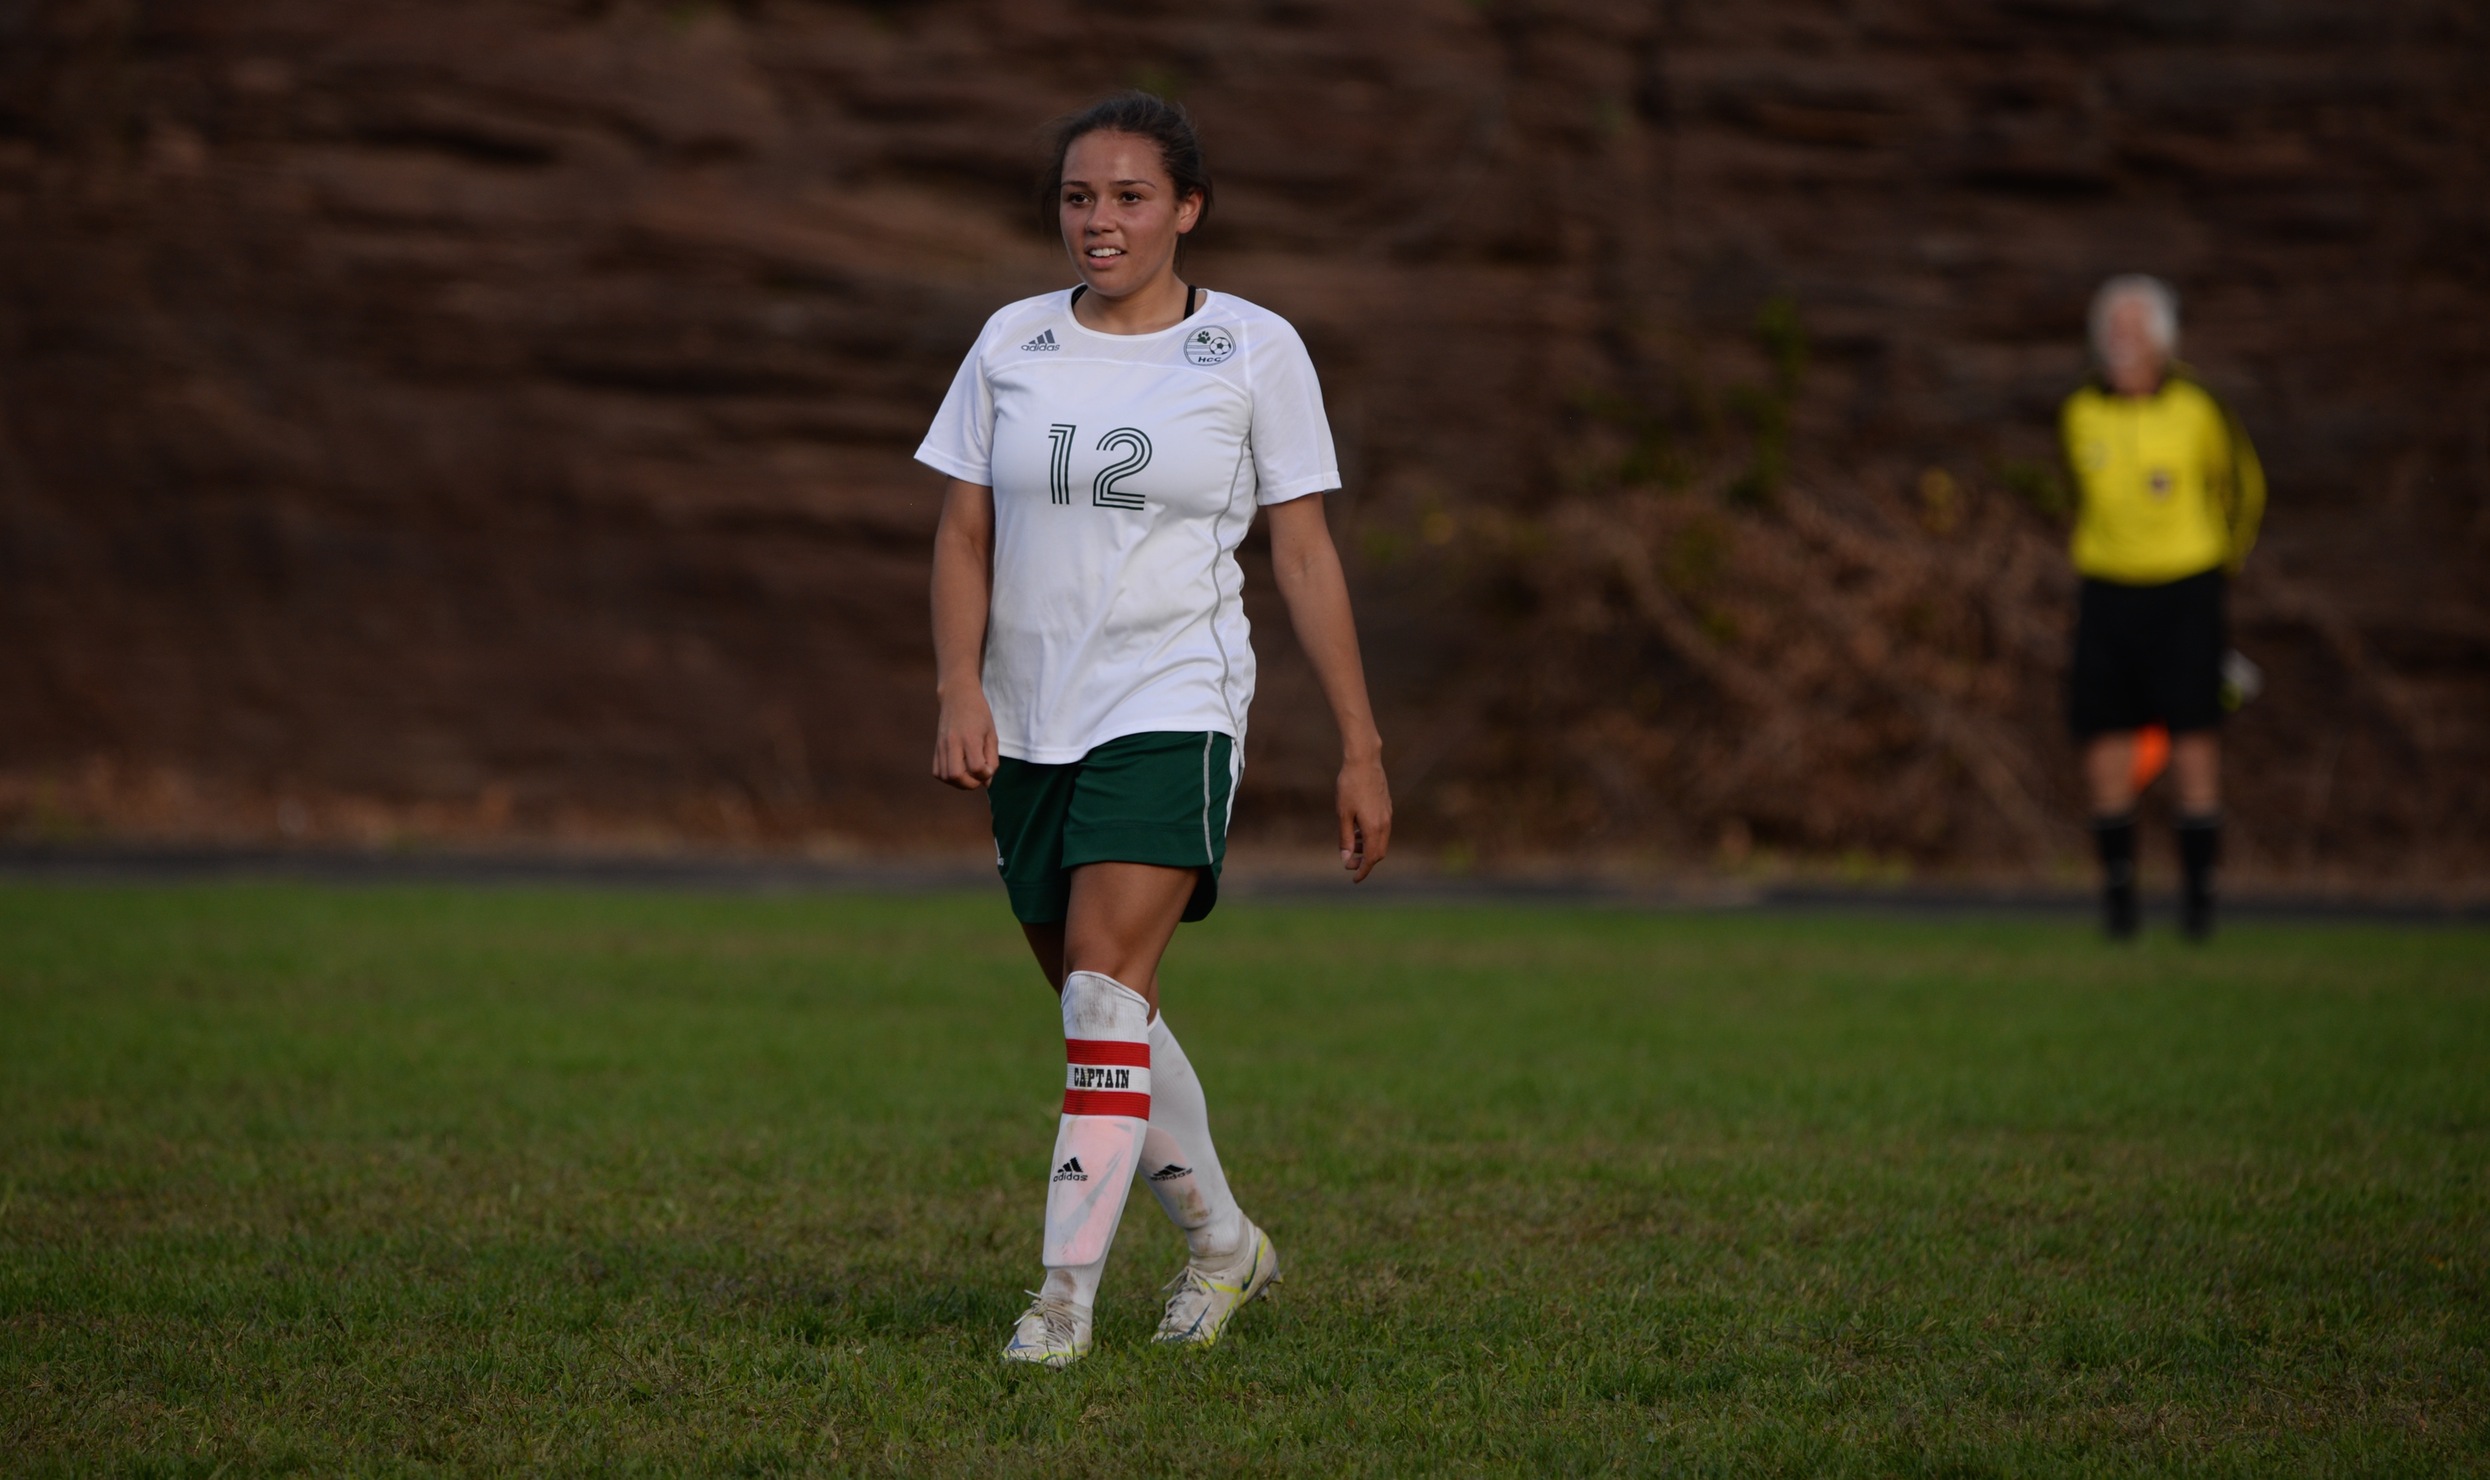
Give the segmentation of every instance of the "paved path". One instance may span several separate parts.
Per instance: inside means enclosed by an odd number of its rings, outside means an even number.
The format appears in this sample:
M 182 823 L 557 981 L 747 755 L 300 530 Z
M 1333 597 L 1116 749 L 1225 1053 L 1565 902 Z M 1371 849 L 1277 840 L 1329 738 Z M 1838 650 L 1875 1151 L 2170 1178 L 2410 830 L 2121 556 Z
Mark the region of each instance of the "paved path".
M 631 855 L 427 850 L 376 850 L 0 844 L 0 880 L 169 883 L 277 879 L 339 884 L 545 885 L 770 892 L 918 892 L 995 889 L 992 868 L 972 860 L 811 860 L 753 855 Z M 1227 897 L 1296 903 L 1563 904 L 1661 910 L 1849 911 L 1923 917 L 2002 915 L 2088 917 L 2095 906 L 2089 894 L 2043 888 L 1932 883 L 1888 885 L 1688 879 L 1675 882 L 1635 882 L 1602 877 L 1453 877 L 1421 874 L 1381 875 L 1357 888 L 1311 874 L 1239 868 L 1224 882 Z M 2224 901 L 2230 918 L 2490 925 L 2490 900 L 2243 892 Z

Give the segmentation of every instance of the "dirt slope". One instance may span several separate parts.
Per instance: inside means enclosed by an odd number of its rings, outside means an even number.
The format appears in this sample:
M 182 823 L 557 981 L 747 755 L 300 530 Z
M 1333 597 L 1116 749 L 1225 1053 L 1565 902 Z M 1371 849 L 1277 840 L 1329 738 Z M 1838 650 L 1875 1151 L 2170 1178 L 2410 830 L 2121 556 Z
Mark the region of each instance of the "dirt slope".
M 1774 849 L 2026 867 L 2080 847 L 2056 698 L 2066 600 L 2048 424 L 2078 376 L 2084 295 L 2110 270 L 2158 270 L 2187 293 L 2188 355 L 2247 421 L 2274 475 L 2270 534 L 2237 597 L 2238 641 L 2271 670 L 2274 691 L 2236 728 L 2233 809 L 2244 858 L 2275 871 L 2426 878 L 2485 867 L 2490 817 L 2490 20 L 2461 0 L 2180 6 L 2092 0 L 1559 4 L 596 3 L 23 0 L 0 11 L 0 819 L 15 832 L 903 841 L 973 838 L 981 809 L 918 780 L 930 706 L 921 581 L 936 481 L 906 458 L 979 321 L 1000 301 L 1063 281 L 1025 194 L 1042 120 L 1125 83 L 1178 92 L 1204 120 L 1222 195 L 1194 275 L 1289 314 L 1324 370 L 1352 486 L 1333 511 L 1354 568 L 1410 829 L 1431 848 Z M 1275 609 L 1256 605 L 1268 671 L 1239 825 L 1255 836 L 1319 836 L 1329 731 Z

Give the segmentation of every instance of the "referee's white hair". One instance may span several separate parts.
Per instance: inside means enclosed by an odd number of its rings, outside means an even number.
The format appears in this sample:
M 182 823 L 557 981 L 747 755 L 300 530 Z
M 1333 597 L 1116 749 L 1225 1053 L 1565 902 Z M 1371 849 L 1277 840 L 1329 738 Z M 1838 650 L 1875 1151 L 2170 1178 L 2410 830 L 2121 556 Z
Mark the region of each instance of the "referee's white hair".
M 2179 335 L 2177 292 L 2166 282 L 2146 274 L 2122 274 L 2105 281 L 2093 296 L 2089 313 L 2090 340 L 2096 357 L 2102 355 L 2110 316 L 2117 303 L 2131 297 L 2141 300 L 2146 306 L 2148 333 L 2165 356 L 2176 357 Z

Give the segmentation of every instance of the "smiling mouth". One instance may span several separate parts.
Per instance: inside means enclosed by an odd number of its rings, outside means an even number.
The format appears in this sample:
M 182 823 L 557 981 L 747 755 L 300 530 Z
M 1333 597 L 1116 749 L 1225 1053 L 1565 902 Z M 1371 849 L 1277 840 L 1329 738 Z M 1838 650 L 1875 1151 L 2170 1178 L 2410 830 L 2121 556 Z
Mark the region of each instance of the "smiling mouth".
M 1087 249 L 1084 254 L 1089 260 L 1096 261 L 1110 260 L 1124 255 L 1124 249 L 1110 246 L 1094 246 Z

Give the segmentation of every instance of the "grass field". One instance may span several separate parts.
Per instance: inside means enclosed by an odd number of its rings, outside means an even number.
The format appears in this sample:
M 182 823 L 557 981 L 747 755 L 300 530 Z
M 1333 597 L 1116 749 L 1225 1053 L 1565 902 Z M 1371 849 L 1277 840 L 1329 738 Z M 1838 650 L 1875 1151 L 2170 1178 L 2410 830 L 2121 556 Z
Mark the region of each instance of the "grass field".
M 1291 1263 L 1287 1284 L 1214 1352 L 1177 1356 L 1144 1346 L 1182 1245 L 1139 1193 L 1105 1287 L 1096 1357 L 1064 1374 L 1002 1370 L 994 1358 L 1036 1270 L 1036 1227 L 1062 1064 L 1053 1011 L 996 898 L 768 898 L 552 890 L 0 887 L 0 1447 L 10 1474 L 492 1471 L 1064 1475 L 1181 1473 L 2440 1474 L 2490 1469 L 2490 932 L 2243 925 L 2210 949 L 2102 947 L 2073 923 L 1642 915 L 1590 909 L 1233 907 L 1181 936 L 1166 976 L 1170 1016 L 1203 1074 L 1232 1178 Z

